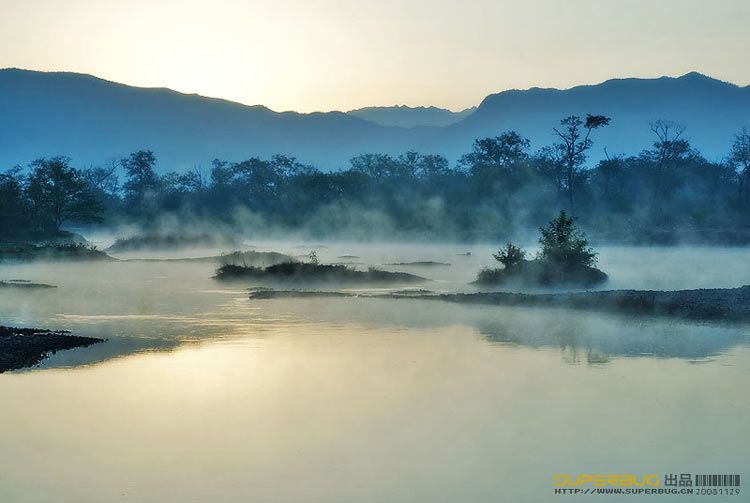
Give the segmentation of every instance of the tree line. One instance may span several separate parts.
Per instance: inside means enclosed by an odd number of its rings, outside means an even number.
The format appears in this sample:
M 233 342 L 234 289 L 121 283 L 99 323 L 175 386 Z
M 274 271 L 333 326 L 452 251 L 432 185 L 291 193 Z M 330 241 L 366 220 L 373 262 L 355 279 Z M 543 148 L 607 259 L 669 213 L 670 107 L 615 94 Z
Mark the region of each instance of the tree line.
M 587 162 L 597 129 L 609 126 L 610 118 L 599 115 L 565 117 L 553 131 L 559 141 L 533 152 L 528 139 L 513 131 L 474 141 L 469 152 L 452 165 L 444 156 L 410 151 L 401 155 L 365 154 L 354 157 L 345 168 L 327 173 L 283 154 L 268 159 L 252 158 L 237 163 L 216 159 L 209 168 L 158 175 L 155 153 L 145 150 L 136 152 L 110 165 L 76 169 L 65 156 L 36 159 L 26 170 L 18 166 L 0 173 L 0 236 L 6 238 L 25 236 L 53 236 L 67 224 L 136 224 L 149 229 L 167 214 L 186 224 L 195 218 L 230 226 L 244 226 L 250 221 L 268 228 L 311 229 L 320 234 L 334 235 L 345 227 L 386 225 L 397 232 L 464 239 L 504 238 L 539 226 L 564 209 L 578 216 L 580 223 L 604 239 L 656 239 L 682 232 L 746 232 L 750 226 L 750 132 L 744 128 L 732 139 L 724 161 L 709 161 L 691 145 L 683 127 L 663 119 L 650 124 L 654 142 L 635 155 L 609 155 L 596 163 Z

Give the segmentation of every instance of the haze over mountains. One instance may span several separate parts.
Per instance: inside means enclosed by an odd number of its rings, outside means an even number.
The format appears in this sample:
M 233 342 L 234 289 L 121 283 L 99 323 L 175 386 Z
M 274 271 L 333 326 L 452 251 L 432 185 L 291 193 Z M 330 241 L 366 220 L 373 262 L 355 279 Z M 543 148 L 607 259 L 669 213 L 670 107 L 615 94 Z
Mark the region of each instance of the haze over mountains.
M 0 69 L 0 170 L 44 156 L 69 155 L 76 165 L 101 164 L 146 147 L 156 152 L 161 172 L 208 165 L 214 157 L 236 162 L 254 156 L 266 157 L 282 152 L 324 169 L 344 168 L 352 156 L 365 152 L 398 154 L 410 149 L 446 155 L 452 162 L 470 150 L 473 139 L 514 129 L 531 140 L 533 150 L 554 142 L 552 127 L 569 114 L 604 114 L 612 117 L 612 124 L 596 135 L 592 158 L 603 158 L 605 145 L 609 154 L 635 154 L 652 143 L 649 121 L 660 118 L 671 119 L 687 127 L 685 135 L 709 159 L 718 160 L 728 152 L 734 134 L 743 126 L 750 126 L 750 87 L 741 87 L 692 72 L 679 78 L 621 79 L 563 90 L 535 88 L 500 92 L 486 97 L 476 109 L 456 118 L 453 112 L 435 108 L 373 107 L 345 113 L 339 112 L 302 114 L 293 112 L 275 112 L 262 106 L 248 106 L 219 99 L 184 94 L 166 89 L 138 88 L 106 81 L 89 75 Z
M 432 106 L 428 107 L 411 107 L 403 105 L 386 107 L 368 107 L 352 110 L 347 113 L 380 125 L 404 127 L 429 126 L 443 127 L 458 122 L 475 111 L 477 107 L 471 107 L 458 112 Z

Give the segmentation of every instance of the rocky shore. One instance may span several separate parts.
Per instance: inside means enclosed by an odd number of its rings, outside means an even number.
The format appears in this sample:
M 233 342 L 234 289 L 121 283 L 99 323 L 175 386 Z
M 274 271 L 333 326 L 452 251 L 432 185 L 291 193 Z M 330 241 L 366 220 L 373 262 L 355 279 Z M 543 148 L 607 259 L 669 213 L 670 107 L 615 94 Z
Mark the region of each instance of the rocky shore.
M 718 320 L 735 321 L 750 320 L 750 285 L 737 288 L 725 289 L 702 289 L 671 291 L 629 290 L 618 290 L 547 294 L 485 293 L 441 295 L 438 297 L 445 301 L 487 304 L 563 307 L 578 309 L 608 311 L 635 314 L 664 315 L 701 320 Z
M 698 320 L 750 321 L 750 285 L 737 288 L 723 289 L 702 289 L 671 291 L 619 290 L 540 294 L 532 294 L 501 292 L 464 293 L 448 294 L 426 293 L 408 293 L 373 294 L 368 296 L 375 298 L 436 300 L 458 303 L 517 306 L 531 306 L 554 307 L 615 312 L 619 313 L 672 316 Z M 250 299 L 268 299 L 279 298 L 320 296 L 356 296 L 342 292 L 327 292 L 280 290 L 264 290 L 250 293 Z
M 103 339 L 70 335 L 69 331 L 56 331 L 28 328 L 17 328 L 0 326 L 0 373 L 36 365 L 48 356 L 62 350 L 89 346 L 103 341 Z
M 36 283 L 26 280 L 8 280 L 6 281 L 0 281 L 0 289 L 3 288 L 12 289 L 10 288 L 19 289 L 52 289 L 57 288 L 57 286 L 43 283 Z

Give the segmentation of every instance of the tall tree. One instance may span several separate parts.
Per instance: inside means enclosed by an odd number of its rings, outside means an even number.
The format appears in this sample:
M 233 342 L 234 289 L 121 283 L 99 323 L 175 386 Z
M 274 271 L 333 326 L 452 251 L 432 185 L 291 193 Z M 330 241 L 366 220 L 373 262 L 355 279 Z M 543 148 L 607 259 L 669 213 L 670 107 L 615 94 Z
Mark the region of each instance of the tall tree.
M 684 137 L 685 127 L 668 120 L 660 119 L 650 123 L 649 126 L 655 137 L 652 149 L 644 151 L 645 156 L 652 162 L 655 169 L 655 177 L 653 189 L 653 205 L 655 216 L 661 225 L 668 225 L 670 220 L 665 209 L 673 195 L 679 174 L 676 169 L 684 165 L 684 161 L 694 154 L 689 142 Z
M 16 167 L 12 169 L 0 174 L 0 238 L 5 237 L 12 237 L 22 234 L 26 231 L 29 224 L 29 214 L 23 188 L 24 179 L 21 173 L 21 167 Z
M 458 162 L 462 165 L 467 166 L 470 170 L 475 171 L 488 168 L 511 172 L 519 169 L 520 165 L 529 158 L 528 152 L 530 145 L 529 140 L 523 137 L 513 130 L 502 133 L 499 137 L 476 139 L 472 146 L 472 152 L 463 156 Z
M 656 139 L 653 144 L 653 149 L 648 151 L 652 158 L 655 162 L 658 170 L 662 172 L 676 161 L 689 155 L 692 150 L 688 141 L 682 137 L 686 128 L 672 121 L 660 119 L 650 123 L 649 126 Z
M 149 150 L 142 150 L 133 153 L 128 157 L 121 160 L 120 163 L 125 171 L 128 178 L 123 187 L 125 191 L 126 198 L 129 199 L 131 204 L 142 205 L 150 193 L 157 192 L 159 187 L 159 178 L 155 171 L 156 158 L 153 152 Z
M 577 116 L 569 116 L 560 121 L 560 128 L 552 128 L 561 141 L 556 146 L 562 156 L 562 166 L 563 170 L 561 178 L 563 189 L 567 195 L 569 208 L 573 212 L 574 206 L 576 189 L 582 174 L 587 152 L 593 144 L 591 137 L 592 131 L 609 124 L 611 118 L 601 115 L 592 115 L 588 114 L 585 120 Z
M 93 192 L 105 194 L 111 197 L 116 196 L 120 188 L 119 183 L 118 170 L 119 166 L 117 161 L 113 161 L 108 167 L 99 166 L 95 167 L 90 167 L 81 171 L 82 176 L 86 180 Z
M 92 193 L 87 182 L 79 171 L 69 166 L 69 159 L 64 157 L 56 157 L 48 159 L 40 159 L 32 163 L 32 169 L 26 188 L 26 195 L 29 201 L 31 212 L 40 230 L 46 233 L 58 233 L 65 222 L 101 222 L 102 204 Z
M 750 206 L 750 187 L 747 186 L 750 184 L 750 132 L 747 128 L 743 128 L 736 136 L 728 157 L 729 166 L 734 169 L 738 180 L 738 193 L 740 205 L 746 209 Z

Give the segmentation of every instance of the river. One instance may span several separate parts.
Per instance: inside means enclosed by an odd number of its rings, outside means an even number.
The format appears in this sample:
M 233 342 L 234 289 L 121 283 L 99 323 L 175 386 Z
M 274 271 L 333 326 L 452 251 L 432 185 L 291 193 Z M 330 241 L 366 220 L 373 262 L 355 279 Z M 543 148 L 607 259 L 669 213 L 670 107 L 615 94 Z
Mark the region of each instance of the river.
M 104 344 L 54 354 L 39 367 L 0 375 L 0 501 L 140 501 L 367 502 L 552 501 L 576 499 L 553 494 L 553 474 L 605 473 L 652 474 L 713 473 L 750 475 L 750 344 L 750 326 L 572 311 L 447 304 L 431 301 L 354 298 L 248 300 L 246 284 L 222 284 L 210 279 L 215 266 L 209 263 L 124 261 L 99 263 L 0 265 L 0 279 L 25 279 L 58 285 L 57 289 L 40 291 L 0 290 L 0 320 L 7 325 L 70 329 L 77 334 L 109 338 Z M 611 275 L 607 288 L 663 288 L 732 287 L 750 283 L 746 248 L 602 248 L 599 266 Z M 472 291 L 469 281 L 481 266 L 491 264 L 490 247 L 458 245 L 400 245 L 255 243 L 260 248 L 302 255 L 315 248 L 321 261 L 349 261 L 361 267 L 419 260 L 446 262 L 451 266 L 382 266 L 433 278 L 422 287 L 437 291 Z M 685 496 L 660 496 L 655 501 L 685 501 Z M 215 253 L 194 250 L 182 256 Z

